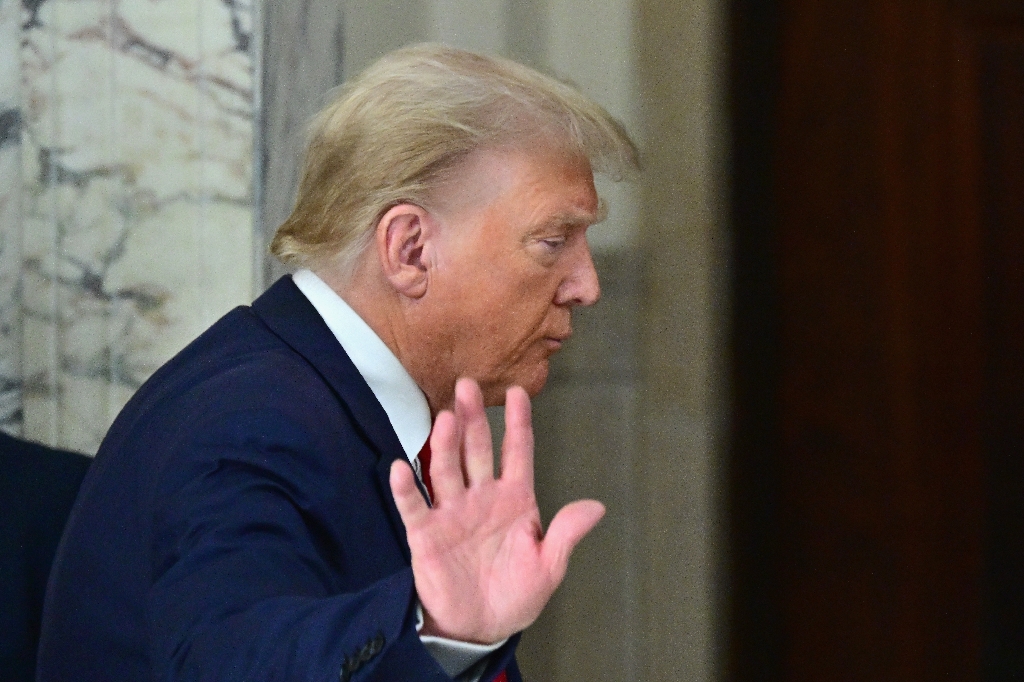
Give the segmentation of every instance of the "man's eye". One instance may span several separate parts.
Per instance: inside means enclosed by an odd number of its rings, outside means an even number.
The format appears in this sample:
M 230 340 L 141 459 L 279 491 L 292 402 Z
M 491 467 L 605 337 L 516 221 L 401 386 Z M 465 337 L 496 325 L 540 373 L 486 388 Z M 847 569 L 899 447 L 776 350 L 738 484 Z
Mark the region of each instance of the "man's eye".
M 550 249 L 555 250 L 562 247 L 565 243 L 565 238 L 548 238 L 540 241 Z

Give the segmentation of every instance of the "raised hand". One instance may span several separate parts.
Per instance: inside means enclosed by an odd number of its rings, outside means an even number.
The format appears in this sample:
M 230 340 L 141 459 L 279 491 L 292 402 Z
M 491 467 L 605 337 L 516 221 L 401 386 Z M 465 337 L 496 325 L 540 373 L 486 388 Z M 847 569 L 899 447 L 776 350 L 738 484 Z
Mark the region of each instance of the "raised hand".
M 491 437 L 480 390 L 475 381 L 463 379 L 456 384 L 455 410 L 439 413 L 432 432 L 430 473 L 434 493 L 433 508 L 428 506 L 416 486 L 411 467 L 397 460 L 390 471 L 390 484 L 407 532 L 416 589 L 426 617 L 422 633 L 484 644 L 499 641 L 531 625 L 564 577 L 572 549 L 602 518 L 605 506 L 594 500 L 580 500 L 561 508 L 544 534 L 534 492 L 533 441 L 529 396 L 520 386 L 508 389 L 505 408 L 506 428 L 502 451 L 500 478 L 495 479 Z

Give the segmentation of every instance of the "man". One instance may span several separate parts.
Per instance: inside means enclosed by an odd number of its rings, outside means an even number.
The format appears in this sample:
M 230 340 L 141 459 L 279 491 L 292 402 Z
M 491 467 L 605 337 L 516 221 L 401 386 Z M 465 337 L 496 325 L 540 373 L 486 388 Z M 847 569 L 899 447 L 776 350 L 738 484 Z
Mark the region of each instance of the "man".
M 610 115 L 573 90 L 520 65 L 438 46 L 418 46 L 387 56 L 346 87 L 315 121 L 295 210 L 276 235 L 272 251 L 299 272 L 278 282 L 250 307 L 232 311 L 153 376 L 121 413 L 101 447 L 69 522 L 49 587 L 40 656 L 40 680 L 519 680 L 513 656 L 519 632 L 534 621 L 563 577 L 572 548 L 601 519 L 602 505 L 583 500 L 562 508 L 544 534 L 534 498 L 529 400 L 546 382 L 549 358 L 569 336 L 571 307 L 595 303 L 600 291 L 584 232 L 601 217 L 591 164 L 619 173 L 635 165 L 635 149 Z M 496 477 L 484 404 L 507 406 L 500 476 Z
M 45 587 L 58 543 L 79 487 L 92 460 L 84 455 L 51 448 L 0 433 L 0 498 L 3 502 L 3 512 L 0 516 L 0 605 L 0 671 L 5 682 L 30 682 L 35 679 L 36 656 Z

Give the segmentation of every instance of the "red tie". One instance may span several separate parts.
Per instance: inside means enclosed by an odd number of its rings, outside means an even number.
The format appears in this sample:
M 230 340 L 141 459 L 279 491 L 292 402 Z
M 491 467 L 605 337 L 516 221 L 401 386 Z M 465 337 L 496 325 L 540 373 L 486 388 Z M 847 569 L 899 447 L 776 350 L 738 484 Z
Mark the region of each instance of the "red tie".
M 433 500 L 433 493 L 429 470 L 431 457 L 430 442 L 428 438 L 418 455 L 420 466 L 420 473 L 421 479 L 428 493 L 429 497 Z
M 429 438 L 427 439 L 418 455 L 420 466 L 421 479 L 428 493 L 429 497 L 433 500 L 433 493 L 429 470 L 431 454 Z M 504 670 L 494 680 L 494 682 L 507 682 L 507 677 Z

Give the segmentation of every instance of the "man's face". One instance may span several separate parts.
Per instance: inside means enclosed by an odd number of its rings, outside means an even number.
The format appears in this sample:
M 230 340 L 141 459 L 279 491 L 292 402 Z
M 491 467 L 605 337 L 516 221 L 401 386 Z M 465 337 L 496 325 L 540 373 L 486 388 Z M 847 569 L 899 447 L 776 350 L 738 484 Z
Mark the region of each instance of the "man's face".
M 598 200 L 589 163 L 584 159 L 551 153 L 479 152 L 470 159 L 447 193 L 438 214 L 441 225 L 436 256 L 436 268 L 429 284 L 435 327 L 446 338 L 434 348 L 447 350 L 446 362 L 438 362 L 438 369 L 451 377 L 470 376 L 480 383 L 487 405 L 503 404 L 506 387 L 521 385 L 533 396 L 540 391 L 548 376 L 548 359 L 571 334 L 571 307 L 594 304 L 600 296 L 598 280 L 586 238 L 586 228 L 598 219 Z

